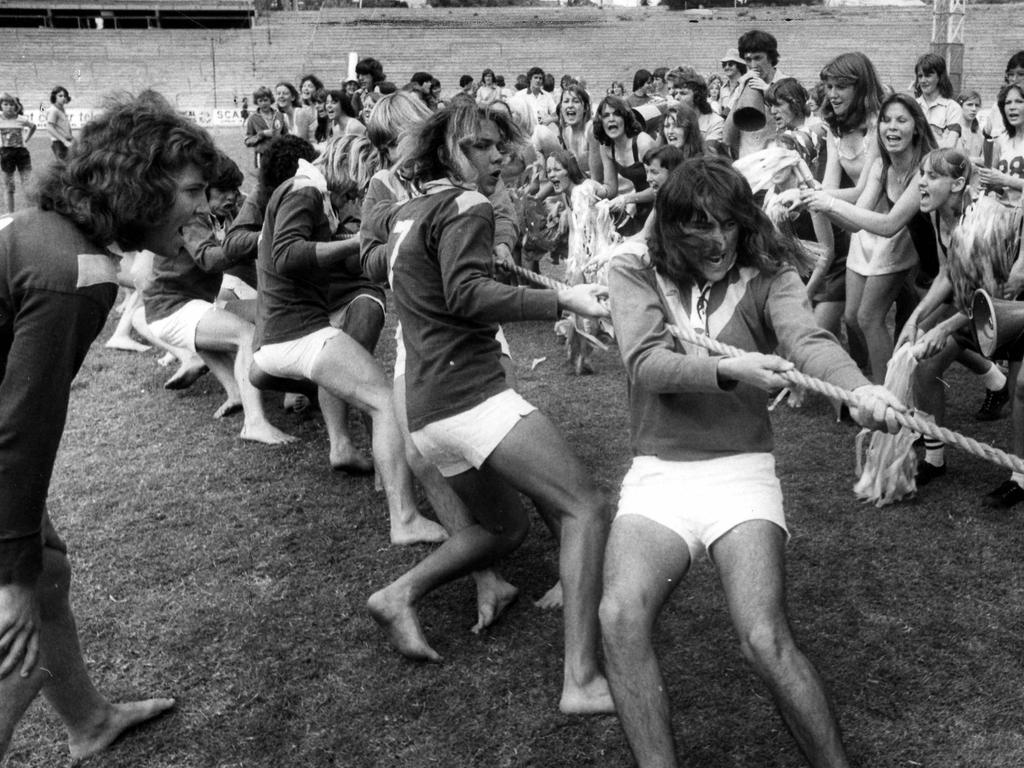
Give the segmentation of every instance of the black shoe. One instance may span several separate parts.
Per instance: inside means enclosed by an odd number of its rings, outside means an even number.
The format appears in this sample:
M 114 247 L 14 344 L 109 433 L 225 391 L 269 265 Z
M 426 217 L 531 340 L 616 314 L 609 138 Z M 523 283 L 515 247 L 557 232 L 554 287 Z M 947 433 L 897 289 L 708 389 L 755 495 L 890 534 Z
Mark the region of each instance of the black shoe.
M 926 485 L 932 481 L 942 477 L 946 474 L 947 469 L 945 465 L 938 466 L 930 463 L 924 460 L 919 460 L 915 477 L 916 484 L 919 488 Z
M 1024 500 L 1024 489 L 1019 484 L 1012 480 L 1008 480 L 983 497 L 983 503 L 988 507 L 1000 509 L 1008 509 Z
M 1009 401 L 1008 380 L 1001 390 L 986 390 L 985 398 L 982 405 L 975 415 L 975 419 L 979 421 L 991 421 L 998 420 L 1001 416 L 1002 407 Z

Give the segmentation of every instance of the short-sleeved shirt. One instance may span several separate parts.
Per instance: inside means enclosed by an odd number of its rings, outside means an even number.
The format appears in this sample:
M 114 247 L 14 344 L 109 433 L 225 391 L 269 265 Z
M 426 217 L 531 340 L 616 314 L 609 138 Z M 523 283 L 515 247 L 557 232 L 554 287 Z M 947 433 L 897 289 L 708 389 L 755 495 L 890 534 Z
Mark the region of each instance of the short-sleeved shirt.
M 65 112 L 56 106 L 52 106 L 47 112 L 47 125 L 51 129 L 54 140 L 63 139 L 69 141 L 73 138 L 69 120 Z
M 951 99 L 940 96 L 929 105 L 922 96 L 916 99 L 925 114 L 927 121 L 932 128 L 933 134 L 939 147 L 952 147 L 962 144 L 961 139 L 963 116 L 962 109 L 958 103 Z

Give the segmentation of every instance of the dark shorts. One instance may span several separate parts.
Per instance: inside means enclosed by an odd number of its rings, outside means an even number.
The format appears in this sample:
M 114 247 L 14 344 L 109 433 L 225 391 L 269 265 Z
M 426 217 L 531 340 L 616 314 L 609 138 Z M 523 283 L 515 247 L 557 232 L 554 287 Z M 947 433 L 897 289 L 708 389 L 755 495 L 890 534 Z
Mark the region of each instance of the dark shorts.
M 32 170 L 30 152 L 25 147 L 6 147 L 0 149 L 0 169 L 6 174 L 12 174 L 16 170 L 20 172 Z
M 833 225 L 833 232 L 835 255 L 818 292 L 812 297 L 812 304 L 816 305 L 820 303 L 845 303 L 846 263 L 850 242 L 849 233 Z
M 826 303 L 845 303 L 846 258 L 837 256 L 833 261 L 828 270 L 819 290 L 812 298 L 813 304 Z
M 68 147 L 62 141 L 51 141 L 51 150 L 56 159 L 62 160 L 66 159 L 68 154 Z

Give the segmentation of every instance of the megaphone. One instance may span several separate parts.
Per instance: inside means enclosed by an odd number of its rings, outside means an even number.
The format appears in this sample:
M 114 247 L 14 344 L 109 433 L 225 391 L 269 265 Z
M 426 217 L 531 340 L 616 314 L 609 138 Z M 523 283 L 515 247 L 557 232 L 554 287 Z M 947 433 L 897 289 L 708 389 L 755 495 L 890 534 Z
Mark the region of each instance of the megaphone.
M 734 125 L 740 130 L 749 132 L 758 131 L 764 128 L 767 122 L 767 116 L 763 92 L 746 85 L 740 93 L 732 113 Z
M 991 358 L 999 349 L 1012 343 L 1024 336 L 1024 302 L 1012 300 L 995 299 L 982 289 L 978 289 L 973 293 L 970 313 L 972 330 L 980 352 L 985 356 Z
M 644 131 L 653 137 L 657 138 L 664 116 L 667 111 L 669 105 L 665 102 L 659 103 L 650 103 L 632 108 L 632 112 L 643 127 Z

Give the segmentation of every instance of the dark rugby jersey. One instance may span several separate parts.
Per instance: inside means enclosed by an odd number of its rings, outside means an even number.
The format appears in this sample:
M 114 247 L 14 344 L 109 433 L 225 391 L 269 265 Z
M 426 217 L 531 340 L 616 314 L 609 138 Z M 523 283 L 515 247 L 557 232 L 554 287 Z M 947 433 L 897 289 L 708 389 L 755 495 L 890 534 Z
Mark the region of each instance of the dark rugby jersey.
M 391 211 L 387 225 L 389 258 L 392 264 L 394 297 L 402 326 L 407 357 L 406 368 L 407 406 L 410 428 L 414 431 L 434 421 L 466 411 L 507 388 L 500 361 L 501 349 L 495 337 L 499 322 L 522 320 L 557 319 L 557 293 L 552 290 L 507 286 L 492 279 L 494 224 L 492 205 L 482 194 L 444 182 L 434 182 L 425 188 L 426 193 Z
M 0 584 L 34 585 L 42 569 L 42 528 L 49 482 L 66 419 L 71 384 L 96 336 L 100 333 L 117 294 L 117 259 L 85 237 L 69 220 L 56 213 L 31 209 L 0 218 Z

